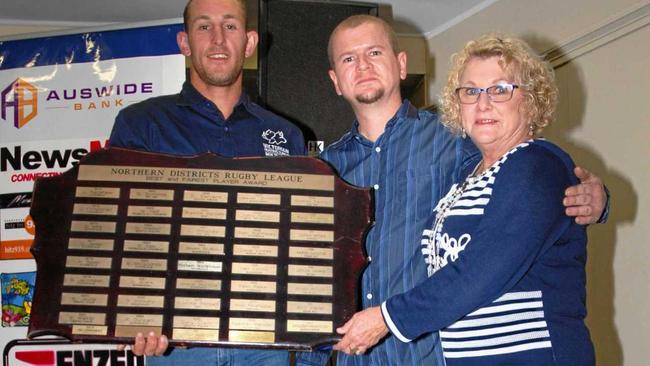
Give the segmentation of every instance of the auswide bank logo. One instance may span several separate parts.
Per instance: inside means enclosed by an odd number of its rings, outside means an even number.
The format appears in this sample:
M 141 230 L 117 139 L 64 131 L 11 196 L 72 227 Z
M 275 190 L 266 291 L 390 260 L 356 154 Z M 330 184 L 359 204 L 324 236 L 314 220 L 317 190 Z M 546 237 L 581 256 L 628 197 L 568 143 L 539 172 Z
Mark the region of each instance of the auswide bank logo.
M 33 85 L 19 78 L 3 89 L 0 96 L 1 100 L 0 105 L 0 117 L 6 121 L 12 122 L 15 128 L 20 128 L 24 126 L 36 116 L 38 112 L 38 89 Z M 13 114 L 8 113 L 13 109 Z

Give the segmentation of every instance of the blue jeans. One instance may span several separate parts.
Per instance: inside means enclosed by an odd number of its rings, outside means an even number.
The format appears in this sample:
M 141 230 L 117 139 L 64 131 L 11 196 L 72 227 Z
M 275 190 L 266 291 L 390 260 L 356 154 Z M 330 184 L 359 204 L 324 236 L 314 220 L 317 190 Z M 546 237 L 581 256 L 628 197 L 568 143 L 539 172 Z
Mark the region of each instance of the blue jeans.
M 171 366 L 175 365 L 208 366 L 255 366 L 259 365 L 282 366 L 288 366 L 290 362 L 289 352 L 284 350 L 254 350 L 230 348 L 208 348 L 199 347 L 189 349 L 175 348 L 167 355 L 159 357 L 146 357 L 146 366 Z

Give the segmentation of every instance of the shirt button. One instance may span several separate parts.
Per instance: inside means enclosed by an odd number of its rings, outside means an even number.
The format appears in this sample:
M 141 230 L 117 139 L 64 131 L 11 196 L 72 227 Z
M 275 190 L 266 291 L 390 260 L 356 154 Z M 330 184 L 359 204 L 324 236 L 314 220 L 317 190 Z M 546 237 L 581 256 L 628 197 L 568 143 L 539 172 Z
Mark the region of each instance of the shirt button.
M 372 257 L 370 256 L 367 257 L 369 263 L 370 262 L 372 261 Z
M 225 131 L 229 131 L 229 127 L 224 127 L 224 129 Z
M 373 298 L 373 295 L 370 293 L 369 292 L 366 296 L 367 299 L 370 300 Z
M 376 184 L 372 187 L 376 190 L 380 189 L 379 188 L 379 185 L 377 184 Z
M 381 150 L 381 148 L 380 147 L 376 147 L 375 150 L 378 154 Z

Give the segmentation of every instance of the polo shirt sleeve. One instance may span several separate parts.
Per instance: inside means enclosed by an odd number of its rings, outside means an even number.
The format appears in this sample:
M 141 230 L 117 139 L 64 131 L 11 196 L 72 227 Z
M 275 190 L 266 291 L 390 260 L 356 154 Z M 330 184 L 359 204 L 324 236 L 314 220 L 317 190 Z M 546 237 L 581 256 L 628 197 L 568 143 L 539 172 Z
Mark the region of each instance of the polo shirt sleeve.
M 489 303 L 514 286 L 523 277 L 539 255 L 556 242 L 573 221 L 564 214 L 562 202 L 564 191 L 573 181 L 571 170 L 557 155 L 542 147 L 532 146 L 512 154 L 501 166 L 494 185 L 491 198 L 477 227 L 472 232 L 471 242 L 456 261 L 451 262 L 412 290 L 389 298 L 382 306 L 382 313 L 391 332 L 405 343 L 423 334 L 444 328 L 480 307 Z
M 150 134 L 146 128 L 146 117 L 137 118 L 138 113 L 134 113 L 133 107 L 130 108 L 122 109 L 116 117 L 109 140 L 109 146 L 149 151 L 151 146 L 150 141 Z

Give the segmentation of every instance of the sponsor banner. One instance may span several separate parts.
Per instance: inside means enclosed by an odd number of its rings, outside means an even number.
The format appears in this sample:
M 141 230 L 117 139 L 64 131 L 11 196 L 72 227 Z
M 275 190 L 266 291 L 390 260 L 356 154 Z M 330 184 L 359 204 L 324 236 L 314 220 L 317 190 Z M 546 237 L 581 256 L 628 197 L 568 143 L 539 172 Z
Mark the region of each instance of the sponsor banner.
M 105 344 L 73 344 L 63 340 L 16 340 L 8 343 L 4 350 L 4 366 L 145 366 L 145 358 L 134 356 L 131 350 L 117 351 L 115 345 Z
M 176 93 L 180 90 L 184 77 L 184 59 L 181 54 L 155 57 L 142 57 L 131 59 L 118 59 L 94 62 L 44 66 L 20 69 L 0 70 L 0 143 L 53 139 L 80 138 L 99 135 L 108 136 L 117 113 L 120 109 L 156 95 Z
M 28 326 L 30 317 L 36 277 L 36 271 L 31 272 L 13 273 L 4 273 L 0 274 L 0 292 L 2 299 L 2 327 Z
M 107 138 L 105 134 L 103 137 L 94 137 L 78 139 L 45 140 L 16 143 L 8 143 L 0 146 L 0 193 L 25 192 L 31 192 L 35 180 L 41 177 L 49 177 L 58 175 L 72 167 L 89 152 L 103 148 L 107 143 Z

